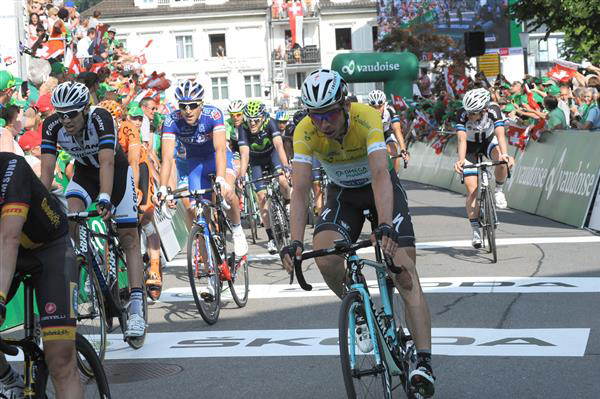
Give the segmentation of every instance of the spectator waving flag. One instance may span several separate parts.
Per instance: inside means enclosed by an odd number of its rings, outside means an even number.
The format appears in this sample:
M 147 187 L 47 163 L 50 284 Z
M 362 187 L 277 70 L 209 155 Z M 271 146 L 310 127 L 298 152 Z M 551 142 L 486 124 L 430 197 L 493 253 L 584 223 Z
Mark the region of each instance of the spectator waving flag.
M 394 108 L 398 111 L 401 111 L 407 108 L 408 108 L 406 103 L 401 96 L 392 95 L 393 100 L 393 104 Z
M 140 52 L 140 54 L 136 57 L 136 61 L 141 65 L 143 65 L 147 64 L 146 51 L 153 42 L 153 39 L 150 39 L 144 47 Z
M 303 45 L 303 43 L 298 43 L 299 40 L 302 40 L 303 30 L 303 6 L 302 1 L 293 1 L 288 7 L 288 14 L 290 22 L 290 26 L 292 35 L 292 45 L 297 43 Z
M 560 82 L 569 82 L 575 75 L 577 68 L 581 65 L 571 62 L 565 60 L 557 59 L 555 61 L 555 65 L 546 75 Z
M 530 126 L 523 126 L 511 121 L 507 121 L 506 126 L 506 134 L 508 139 L 508 143 L 518 148 L 522 151 L 524 151 L 528 141 L 529 137 Z

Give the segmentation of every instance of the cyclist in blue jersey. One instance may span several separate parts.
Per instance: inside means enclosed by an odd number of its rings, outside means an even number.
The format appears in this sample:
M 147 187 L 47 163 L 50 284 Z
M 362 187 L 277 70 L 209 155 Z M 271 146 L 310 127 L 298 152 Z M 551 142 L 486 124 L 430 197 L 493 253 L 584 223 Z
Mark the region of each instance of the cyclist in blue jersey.
M 231 207 L 226 213 L 232 223 L 232 232 L 234 244 L 234 251 L 237 256 L 247 255 L 248 247 L 244 232 L 240 223 L 239 201 L 233 189 L 236 178 L 232 163 L 232 153 L 227 147 L 225 126 L 222 113 L 217 107 L 203 104 L 204 90 L 200 84 L 187 80 L 180 83 L 174 92 L 180 109 L 169 114 L 164 122 L 162 140 L 162 166 L 160 176 L 160 188 L 156 199 L 165 198 L 177 139 L 185 146 L 189 189 L 194 190 L 207 189 L 211 188 L 209 174 L 216 174 L 216 182 L 220 184 L 224 198 Z

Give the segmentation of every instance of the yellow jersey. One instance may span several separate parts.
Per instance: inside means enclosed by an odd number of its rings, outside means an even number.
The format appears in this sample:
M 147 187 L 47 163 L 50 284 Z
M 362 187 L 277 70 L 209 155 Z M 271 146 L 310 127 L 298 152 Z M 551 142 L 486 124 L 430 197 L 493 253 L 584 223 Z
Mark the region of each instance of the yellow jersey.
M 368 155 L 375 151 L 387 151 L 383 131 L 383 124 L 380 112 L 365 104 L 351 103 L 349 115 L 349 125 L 348 130 L 341 142 L 337 140 L 328 138 L 319 132 L 311 121 L 310 117 L 306 117 L 296 126 L 293 137 L 294 157 L 294 162 L 312 164 L 312 157 L 317 156 L 329 179 L 341 187 L 354 188 L 364 186 L 371 183 L 371 175 L 368 163 Z

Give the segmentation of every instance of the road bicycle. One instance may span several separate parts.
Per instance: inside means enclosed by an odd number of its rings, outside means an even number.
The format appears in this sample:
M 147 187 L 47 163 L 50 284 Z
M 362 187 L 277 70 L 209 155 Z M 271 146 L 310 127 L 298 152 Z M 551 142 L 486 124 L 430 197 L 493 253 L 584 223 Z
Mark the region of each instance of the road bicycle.
M 189 198 L 195 201 L 196 216 L 188 238 L 187 255 L 188 276 L 195 303 L 201 316 L 205 322 L 211 325 L 217 323 L 220 312 L 220 303 L 223 284 L 226 280 L 234 301 L 238 307 L 243 307 L 247 304 L 249 288 L 249 276 L 247 256 L 236 257 L 235 252 L 227 252 L 227 235 L 231 236 L 231 226 L 224 212 L 230 206 L 224 201 L 221 191 L 220 185 L 214 181 L 214 176 L 211 176 L 213 183 L 213 188 L 209 189 L 189 191 L 186 187 L 166 196 L 163 201 L 173 201 L 183 198 Z M 213 193 L 216 198 L 214 203 L 204 197 Z
M 302 260 L 331 255 L 341 255 L 345 257 L 346 265 L 345 293 L 339 315 L 339 344 L 341 364 L 346 391 L 348 398 L 392 398 L 394 391 L 401 387 L 409 399 L 423 398 L 421 394 L 410 383 L 409 374 L 416 361 L 416 349 L 411 335 L 406 332 L 402 324 L 402 317 L 399 317 L 401 305 L 397 304 L 395 313 L 393 303 L 395 287 L 387 272 L 388 267 L 394 274 L 402 271 L 387 259 L 383 259 L 379 243 L 375 245 L 376 261 L 359 258 L 356 253 L 359 249 L 372 246 L 371 240 L 363 240 L 351 245 L 345 240 L 338 240 L 333 248 L 304 252 L 302 256 Z M 357 325 L 361 326 L 366 322 L 369 332 L 370 340 L 374 348 L 366 354 L 357 349 Z M 380 296 L 379 302 L 374 301 L 362 271 L 365 266 L 375 268 Z M 302 272 L 301 261 L 295 260 L 290 282 L 294 277 L 294 272 L 301 288 L 310 292 L 312 286 L 307 284 Z
M 35 399 L 48 399 L 57 397 L 56 391 L 49 377 L 49 370 L 46 363 L 44 352 L 39 346 L 41 330 L 38 328 L 34 311 L 34 289 L 31 274 L 16 272 L 15 279 L 22 280 L 24 288 L 24 338 L 20 339 L 4 338 L 0 339 L 0 351 L 11 356 L 17 356 L 19 347 L 22 351 L 24 363 L 23 371 L 24 389 L 24 398 Z M 81 373 L 80 377 L 85 399 L 111 399 L 110 391 L 106 375 L 95 349 L 81 334 L 77 332 L 75 340 L 78 367 Z
M 279 185 L 278 177 L 285 173 L 281 172 L 278 172 L 276 173 L 264 176 L 251 181 L 250 184 L 255 184 L 262 181 L 268 181 L 268 185 L 266 187 L 266 198 L 268 202 L 268 213 L 275 242 L 278 252 L 290 243 L 290 230 L 289 215 L 284 204 L 284 200 Z
M 497 250 L 495 234 L 498 224 L 497 214 L 492 190 L 490 186 L 490 173 L 489 169 L 494 166 L 507 164 L 507 161 L 482 161 L 480 154 L 479 157 L 479 163 L 463 166 L 464 169 L 478 169 L 478 193 L 479 223 L 482 229 L 483 234 L 482 247 L 492 254 L 492 262 L 497 264 Z M 508 170 L 508 176 L 510 179 L 510 170 Z M 464 176 L 461 181 L 464 183 Z
M 251 232 L 251 237 L 253 244 L 256 244 L 258 237 L 258 228 L 261 224 L 260 211 L 256 194 L 248 182 L 248 177 L 245 175 L 243 189 L 238 193 L 242 195 L 243 201 L 243 205 L 241 208 L 241 218 L 246 221 Z
M 113 318 L 117 318 L 125 341 L 134 349 L 140 349 L 144 344 L 146 333 L 139 337 L 124 337 L 127 329 L 128 315 L 126 308 L 130 300 L 124 253 L 119 244 L 113 218 L 106 225 L 107 233 L 96 232 L 88 226 L 88 220 L 99 216 L 98 210 L 66 214 L 70 221 L 77 223 L 79 230 L 79 244 L 74 246 L 78 260 L 79 274 L 78 312 L 77 316 L 78 324 L 78 329 L 90 342 L 101 360 L 105 357 L 107 334 L 115 329 Z M 146 295 L 146 290 L 143 286 L 143 307 L 144 319 L 147 324 L 148 313 Z

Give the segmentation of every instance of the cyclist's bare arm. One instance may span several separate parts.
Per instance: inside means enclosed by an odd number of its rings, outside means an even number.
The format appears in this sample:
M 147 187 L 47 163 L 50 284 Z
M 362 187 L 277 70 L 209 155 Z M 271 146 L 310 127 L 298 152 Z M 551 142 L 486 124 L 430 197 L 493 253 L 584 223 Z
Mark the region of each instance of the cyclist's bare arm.
M 241 145 L 240 147 L 239 145 L 240 159 L 240 172 L 239 176 L 243 178 L 246 174 L 249 162 L 249 147 L 245 145 Z M 261 176 L 257 176 L 253 178 L 258 178 Z
M 309 193 L 312 188 L 312 165 L 304 162 L 295 162 L 293 166 L 292 183 L 294 188 L 291 195 L 291 213 L 290 217 L 291 235 L 291 241 L 297 240 L 303 242 L 307 218 L 309 198 Z
M 287 157 L 284 146 L 283 147 L 283 142 L 282 137 L 278 136 L 273 138 L 273 144 L 275 148 L 275 149 L 278 153 L 281 162 L 284 167 L 289 167 L 289 163 Z
M 132 169 L 134 180 L 135 187 L 139 189 L 139 164 L 141 149 L 141 145 L 137 144 L 129 147 L 128 156 L 128 162 Z
M 376 208 L 378 216 L 378 224 L 386 223 L 392 225 L 393 203 L 391 200 L 393 197 L 393 190 L 388 169 L 388 164 L 387 151 L 383 150 L 377 150 L 368 155 L 368 159 L 369 169 L 371 173 L 372 179 L 371 183 L 375 201 Z
M 42 182 L 46 189 L 50 190 L 54 178 L 54 174 L 56 163 L 57 156 L 50 154 L 41 154 L 41 176 L 40 178 Z
M 462 167 L 466 158 L 467 144 L 467 135 L 466 131 L 460 130 L 457 131 L 458 143 L 458 160 L 455 165 L 455 169 L 458 173 L 462 173 L 463 170 Z M 460 163 L 460 168 L 458 167 Z
M 101 149 L 98 153 L 98 157 L 100 166 L 99 171 L 100 189 L 100 193 L 106 193 L 110 196 L 112 192 L 114 177 L 114 169 L 115 153 L 113 149 Z
M 8 216 L 12 205 L 21 207 L 24 205 L 9 204 L 5 204 L 2 209 L 3 216 L 0 216 L 0 249 L 1 253 L 0 260 L 0 292 L 3 296 L 7 295 L 11 285 L 16 265 L 18 253 L 23 226 L 27 217 L 19 216 Z
M 173 161 L 175 145 L 175 140 L 167 138 L 162 138 L 162 161 L 160 169 L 160 186 L 167 186 L 171 172 L 171 168 Z
M 227 162 L 227 143 L 225 131 L 220 132 L 213 132 L 213 143 L 215 151 L 216 176 L 224 178 L 226 170 Z
M 401 127 L 401 123 L 399 122 L 395 122 L 391 125 L 395 136 L 399 144 L 400 150 L 400 151 L 405 150 L 403 151 L 407 151 L 404 138 L 402 132 Z

